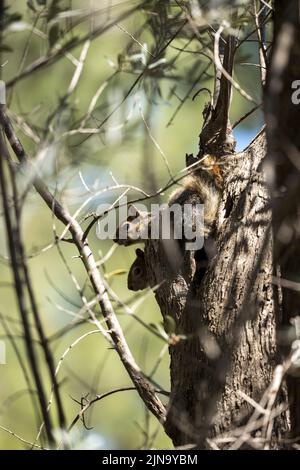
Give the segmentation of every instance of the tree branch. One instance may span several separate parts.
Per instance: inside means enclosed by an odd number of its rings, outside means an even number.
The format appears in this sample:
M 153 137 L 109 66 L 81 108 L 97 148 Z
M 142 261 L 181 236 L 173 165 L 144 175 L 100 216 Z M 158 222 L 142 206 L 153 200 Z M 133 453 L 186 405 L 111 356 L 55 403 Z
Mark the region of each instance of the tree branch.
M 91 284 L 95 294 L 99 299 L 100 308 L 106 323 L 116 350 L 133 383 L 146 406 L 162 423 L 165 419 L 165 407 L 156 395 L 153 387 L 146 379 L 136 363 L 128 346 L 122 330 L 114 311 L 108 295 L 106 291 L 105 286 L 98 269 L 87 239 L 84 239 L 84 233 L 81 227 L 77 221 L 73 219 L 66 209 L 61 205 L 49 191 L 47 187 L 37 175 L 33 180 L 33 185 L 44 201 L 57 218 L 65 225 L 69 227 L 69 231 L 77 248 L 84 265 Z M 15 154 L 19 161 L 30 164 L 23 147 L 21 143 L 16 136 L 3 106 L 0 106 L 0 122 Z

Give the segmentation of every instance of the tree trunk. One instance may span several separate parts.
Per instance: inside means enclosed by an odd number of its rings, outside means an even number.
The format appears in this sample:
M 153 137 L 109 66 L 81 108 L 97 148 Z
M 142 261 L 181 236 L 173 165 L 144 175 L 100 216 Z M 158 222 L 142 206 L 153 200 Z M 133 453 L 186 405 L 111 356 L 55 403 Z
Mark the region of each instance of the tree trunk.
M 236 427 L 245 423 L 254 410 L 241 392 L 258 402 L 271 381 L 274 367 L 278 361 L 276 343 L 276 325 L 278 321 L 278 304 L 272 283 L 273 266 L 272 258 L 271 213 L 268 192 L 261 164 L 266 155 L 265 138 L 262 133 L 244 153 L 223 157 L 221 162 L 225 168 L 224 190 L 216 224 L 216 254 L 210 262 L 203 279 L 192 278 L 191 257 L 186 256 L 185 265 L 176 276 L 169 277 L 163 242 L 148 239 L 145 246 L 145 253 L 148 277 L 152 286 L 162 283 L 155 294 L 163 316 L 172 316 L 176 323 L 176 332 L 188 338 L 170 346 L 171 394 L 166 426 L 166 431 L 176 446 L 196 442 L 199 448 L 206 447 L 206 436 L 213 437 L 232 430 Z M 274 423 L 274 436 L 287 429 L 287 416 L 284 412 Z M 283 394 L 280 400 L 287 400 Z
M 280 264 L 281 275 L 284 280 L 283 297 L 283 324 L 291 328 L 290 318 L 300 316 L 299 299 L 299 265 L 300 253 L 299 230 L 300 164 L 300 134 L 299 130 L 300 116 L 299 92 L 293 97 L 295 90 L 294 80 L 299 82 L 297 86 L 299 90 L 300 70 L 300 14 L 298 1 L 292 0 L 288 2 L 275 1 L 274 43 L 271 64 L 268 75 L 265 99 L 265 105 L 267 128 L 268 154 L 268 168 L 272 168 L 273 182 L 272 200 L 274 217 L 275 248 L 274 253 L 275 258 Z M 300 425 L 300 378 L 289 374 L 287 378 L 291 415 L 291 425 L 292 437 L 297 436 L 299 443 Z

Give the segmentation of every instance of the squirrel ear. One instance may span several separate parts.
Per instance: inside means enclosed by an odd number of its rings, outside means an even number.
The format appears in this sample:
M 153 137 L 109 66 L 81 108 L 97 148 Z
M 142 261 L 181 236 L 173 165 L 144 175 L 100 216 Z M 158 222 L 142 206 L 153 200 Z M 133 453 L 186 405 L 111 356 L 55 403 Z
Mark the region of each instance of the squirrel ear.
M 137 256 L 139 257 L 143 257 L 144 256 L 144 252 L 140 249 L 138 247 L 135 251 Z
M 127 221 L 130 218 L 134 219 L 139 217 L 141 214 L 141 213 L 134 204 L 130 204 L 128 207 L 128 217 Z
M 185 156 L 186 162 L 186 166 L 188 167 L 194 164 L 198 161 L 197 157 L 194 157 L 193 154 L 186 154 L 186 158 Z

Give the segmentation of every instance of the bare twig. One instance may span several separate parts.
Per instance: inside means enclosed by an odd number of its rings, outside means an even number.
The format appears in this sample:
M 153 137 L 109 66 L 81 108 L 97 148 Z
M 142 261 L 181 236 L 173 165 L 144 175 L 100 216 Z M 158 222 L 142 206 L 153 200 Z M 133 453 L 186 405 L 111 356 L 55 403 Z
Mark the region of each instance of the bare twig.
M 32 341 L 32 337 L 28 322 L 28 312 L 26 304 L 24 289 L 22 279 L 22 273 L 20 267 L 20 262 L 21 254 L 19 250 L 19 241 L 16 236 L 16 232 L 14 228 L 13 223 L 7 202 L 8 198 L 3 162 L 5 158 L 8 162 L 8 151 L 3 136 L 2 131 L 0 131 L 0 148 L 1 152 L 0 157 L 0 183 L 2 194 L 2 201 L 6 228 L 7 242 L 9 249 L 18 305 L 21 318 L 24 330 L 26 349 L 29 362 L 31 366 L 34 379 L 37 388 L 41 411 L 45 422 L 45 427 L 48 440 L 51 444 L 54 442 L 52 434 L 52 425 L 46 409 L 46 403 L 45 394 L 40 372 L 38 367 L 37 360 Z
M 97 396 L 86 404 L 77 415 L 73 420 L 68 429 L 68 432 L 70 432 L 74 426 L 78 421 L 78 420 L 83 418 L 85 412 L 95 403 L 107 397 L 119 392 L 136 390 L 136 388 L 134 387 L 124 387 L 122 388 L 118 388 L 102 394 Z M 162 390 L 155 390 L 156 393 L 159 393 L 164 395 L 169 396 L 169 393 Z
M 263 86 L 266 80 L 267 64 L 266 46 L 265 41 L 265 30 L 266 26 L 265 22 L 266 12 L 266 7 L 264 4 L 260 10 L 261 11 L 257 11 L 256 0 L 254 0 L 254 10 L 255 22 L 257 30 L 257 34 L 259 42 L 259 55 L 260 65 L 261 81 Z
M 37 444 L 35 444 L 26 440 L 18 435 L 14 432 L 1 425 L 0 424 L 0 429 L 4 431 L 14 437 L 20 441 L 25 444 L 28 444 L 31 448 L 33 447 L 45 450 L 50 450 Z
M 149 409 L 159 420 L 163 422 L 165 418 L 165 409 L 163 405 L 156 395 L 152 386 L 145 378 L 135 361 L 129 348 L 120 325 L 114 311 L 96 264 L 94 257 L 87 240 L 83 238 L 84 234 L 81 227 L 77 221 L 72 218 L 68 212 L 54 197 L 40 178 L 36 177 L 34 181 L 34 186 L 37 191 L 50 209 L 55 215 L 65 226 L 69 226 L 69 231 L 87 272 L 90 282 L 95 294 L 99 299 L 99 305 L 106 323 L 116 350 L 121 360 L 136 388 L 141 398 Z M 0 121 L 5 131 L 5 133 L 19 161 L 29 163 L 25 152 L 20 142 L 16 137 L 8 117 L 2 105 L 0 112 Z
M 76 41 L 68 43 L 66 46 L 61 48 L 57 51 L 55 51 L 46 56 L 40 58 L 33 62 L 22 71 L 21 73 L 10 80 L 6 84 L 8 89 L 20 81 L 29 76 L 35 71 L 40 70 L 53 64 L 65 56 L 66 53 L 75 48 L 83 44 L 89 40 L 91 41 L 97 37 L 98 37 L 107 31 L 117 23 L 124 20 L 133 14 L 137 9 L 142 7 L 146 2 L 143 2 L 141 5 L 135 6 L 123 13 L 115 20 L 113 20 L 103 26 L 102 25 L 90 32 L 85 35 Z

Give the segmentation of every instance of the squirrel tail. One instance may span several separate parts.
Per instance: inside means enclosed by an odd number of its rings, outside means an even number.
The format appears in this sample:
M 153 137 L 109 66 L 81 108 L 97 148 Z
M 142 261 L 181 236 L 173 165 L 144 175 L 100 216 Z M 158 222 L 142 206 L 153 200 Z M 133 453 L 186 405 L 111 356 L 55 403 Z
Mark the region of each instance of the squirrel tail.
M 191 175 L 186 177 L 183 181 L 183 187 L 181 190 L 177 190 L 172 197 L 173 202 L 179 194 L 186 190 L 193 192 L 199 195 L 201 200 L 204 205 L 204 219 L 205 227 L 209 227 L 213 224 L 216 219 L 218 209 L 220 200 L 220 191 L 217 186 L 199 177 L 194 175 Z

